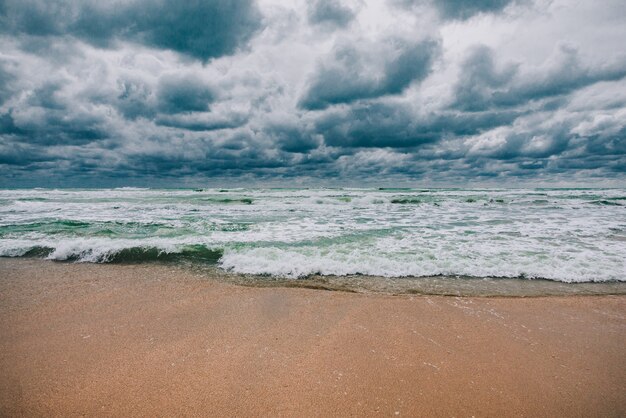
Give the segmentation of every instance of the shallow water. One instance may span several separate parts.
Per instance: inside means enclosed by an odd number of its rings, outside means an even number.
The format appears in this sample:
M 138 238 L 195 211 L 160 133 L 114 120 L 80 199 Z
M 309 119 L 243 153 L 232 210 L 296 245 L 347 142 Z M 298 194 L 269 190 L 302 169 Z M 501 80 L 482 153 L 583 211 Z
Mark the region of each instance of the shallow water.
M 587 282 L 571 283 L 541 279 L 501 278 L 482 278 L 459 276 L 403 277 L 388 277 L 355 275 L 337 276 L 331 275 L 325 276 L 313 275 L 295 280 L 273 276 L 263 276 L 244 274 L 220 274 L 220 272 L 209 272 L 203 269 L 204 276 L 217 280 L 244 286 L 261 287 L 291 287 L 360 293 L 382 293 L 396 295 L 441 295 L 445 296 L 516 297 L 563 296 L 586 295 L 626 295 L 626 282 Z
M 541 282 L 521 279 L 545 279 L 563 283 L 586 282 L 620 282 L 626 279 L 626 189 L 535 189 L 529 190 L 395 189 L 242 189 L 164 190 L 146 189 L 62 190 L 0 190 L 0 256 L 26 256 L 84 262 L 147 262 L 162 261 L 216 267 L 231 272 L 278 279 L 293 279 L 317 275 L 366 281 L 373 287 L 405 286 L 408 281 L 376 279 L 372 276 L 416 278 L 435 277 L 440 280 L 463 280 L 461 284 L 475 287 L 485 284 L 470 278 L 489 278 L 504 286 L 503 278 L 512 278 L 524 284 Z

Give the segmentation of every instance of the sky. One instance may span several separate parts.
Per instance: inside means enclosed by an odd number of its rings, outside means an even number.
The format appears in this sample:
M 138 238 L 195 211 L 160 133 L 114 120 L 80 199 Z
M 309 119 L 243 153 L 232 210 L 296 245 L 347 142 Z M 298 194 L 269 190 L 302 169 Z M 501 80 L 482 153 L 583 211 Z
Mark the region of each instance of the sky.
M 0 187 L 103 187 L 136 186 L 161 187 L 240 186 L 306 187 L 319 186 L 509 187 L 586 186 L 626 187 L 626 3 L 622 0 L 316 0 L 305 1 L 249 0 L 0 0 Z

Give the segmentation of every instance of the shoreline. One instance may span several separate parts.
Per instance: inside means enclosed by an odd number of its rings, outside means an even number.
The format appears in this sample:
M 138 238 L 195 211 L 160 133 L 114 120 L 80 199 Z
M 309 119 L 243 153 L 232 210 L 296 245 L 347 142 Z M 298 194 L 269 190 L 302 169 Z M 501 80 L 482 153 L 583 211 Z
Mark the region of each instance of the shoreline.
M 334 275 L 314 274 L 297 278 L 231 272 L 223 269 L 216 264 L 162 261 L 142 262 L 112 262 L 102 263 L 55 260 L 36 257 L 0 257 L 0 264 L 11 265 L 12 262 L 45 267 L 48 263 L 72 266 L 72 265 L 111 266 L 118 267 L 175 269 L 185 276 L 190 276 L 202 280 L 207 280 L 247 287 L 269 288 L 267 287 L 291 288 L 358 293 L 415 296 L 486 297 L 517 297 L 626 295 L 626 281 L 586 282 L 566 282 L 544 278 L 500 277 L 484 277 L 453 275 L 385 277 L 364 274 Z
M 191 271 L 168 265 L 71 264 L 29 259 L 0 259 L 0 415 L 21 416 L 127 415 L 134 416 L 193 415 L 352 416 L 575 416 L 626 415 L 626 296 L 460 297 L 337 292 L 281 287 L 247 287 L 205 278 Z
M 592 296 L 626 295 L 626 282 L 563 282 L 547 279 L 533 279 L 494 277 L 438 276 L 422 277 L 391 277 L 364 275 L 350 275 L 344 276 L 315 274 L 310 276 L 294 279 L 223 272 L 218 272 L 218 280 L 246 287 L 278 287 L 347 292 L 351 293 L 382 294 L 397 296 L 427 296 L 501 298 Z

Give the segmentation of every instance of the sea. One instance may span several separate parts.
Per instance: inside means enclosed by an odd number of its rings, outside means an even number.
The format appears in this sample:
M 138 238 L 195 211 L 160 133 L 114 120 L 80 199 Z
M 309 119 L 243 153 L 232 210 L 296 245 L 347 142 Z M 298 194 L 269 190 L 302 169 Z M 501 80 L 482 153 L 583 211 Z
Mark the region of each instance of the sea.
M 557 293 L 626 293 L 626 189 L 461 189 L 361 188 L 277 189 L 235 188 L 169 189 L 120 188 L 114 189 L 0 189 L 0 256 L 40 258 L 71 263 L 164 263 L 224 277 L 251 285 L 309 285 L 320 288 L 401 293 L 539 295 Z

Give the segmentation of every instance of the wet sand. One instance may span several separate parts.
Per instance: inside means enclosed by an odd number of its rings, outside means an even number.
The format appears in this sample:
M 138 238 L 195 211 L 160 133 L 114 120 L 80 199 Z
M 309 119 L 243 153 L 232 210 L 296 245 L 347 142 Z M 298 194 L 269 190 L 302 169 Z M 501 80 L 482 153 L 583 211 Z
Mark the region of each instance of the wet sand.
M 172 266 L 70 264 L 21 259 L 0 259 L 0 416 L 259 416 L 626 416 L 626 296 L 580 296 L 520 298 L 492 298 L 363 294 L 279 287 L 257 288 L 218 282 Z

